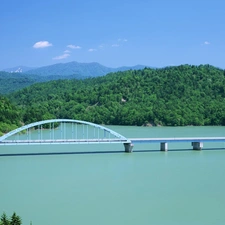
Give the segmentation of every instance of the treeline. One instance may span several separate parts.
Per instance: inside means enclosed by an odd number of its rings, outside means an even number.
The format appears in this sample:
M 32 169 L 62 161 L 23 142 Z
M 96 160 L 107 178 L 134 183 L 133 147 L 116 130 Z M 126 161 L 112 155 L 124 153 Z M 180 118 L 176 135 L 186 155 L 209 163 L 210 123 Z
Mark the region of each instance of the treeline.
M 192 66 L 190 65 L 181 65 L 181 66 L 162 68 L 164 69 L 154 69 L 146 68 L 142 70 L 131 70 L 123 72 L 112 73 L 103 77 L 93 78 L 82 80 L 59 80 L 36 84 L 32 85 L 12 94 L 9 98 L 20 108 L 22 121 L 28 123 L 53 118 L 66 118 L 84 120 L 100 124 L 125 125 L 146 125 L 150 124 L 157 125 L 174 126 L 197 125 L 225 125 L 225 71 L 209 65 Z

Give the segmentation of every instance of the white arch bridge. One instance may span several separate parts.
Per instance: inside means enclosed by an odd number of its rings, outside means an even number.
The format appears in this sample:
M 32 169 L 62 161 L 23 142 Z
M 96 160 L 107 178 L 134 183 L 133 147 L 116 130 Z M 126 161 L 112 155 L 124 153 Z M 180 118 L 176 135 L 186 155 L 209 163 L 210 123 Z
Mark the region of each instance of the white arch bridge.
M 0 145 L 10 145 L 47 144 L 103 144 L 110 143 L 108 144 L 116 143 L 120 143 L 124 144 L 125 152 L 132 152 L 133 145 L 130 140 L 118 133 L 112 130 L 100 125 L 84 121 L 68 119 L 51 119 L 37 122 L 26 125 L 16 129 L 0 137 Z
M 150 143 L 159 143 L 161 151 L 168 151 L 168 143 L 173 143 L 190 142 L 194 150 L 202 150 L 204 142 L 225 142 L 225 137 L 184 137 L 162 138 L 127 138 L 116 132 L 110 129 L 100 125 L 84 121 L 67 119 L 53 119 L 51 120 L 46 120 L 33 123 L 23 126 L 12 131 L 0 137 L 0 146 L 9 145 L 26 145 L 57 144 L 105 144 L 120 143 L 124 144 L 125 152 L 132 152 L 133 148 L 133 143 L 137 144 Z

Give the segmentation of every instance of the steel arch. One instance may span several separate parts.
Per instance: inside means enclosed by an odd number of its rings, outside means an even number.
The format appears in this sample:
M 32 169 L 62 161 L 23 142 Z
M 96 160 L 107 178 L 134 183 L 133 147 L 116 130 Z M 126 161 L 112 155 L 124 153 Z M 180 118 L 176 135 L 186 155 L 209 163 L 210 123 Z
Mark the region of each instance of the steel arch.
M 78 120 L 66 119 L 53 119 L 49 120 L 46 120 L 32 123 L 21 127 L 11 131 L 0 137 L 0 142 L 4 141 L 6 139 L 11 136 L 20 132 L 27 129 L 37 126 L 50 123 L 55 123 L 66 122 L 82 124 L 89 125 L 94 127 L 99 128 L 103 130 L 108 132 L 118 138 L 122 141 L 129 143 L 131 141 L 127 139 L 127 138 L 116 132 L 110 129 L 100 125 L 93 123 L 85 121 Z

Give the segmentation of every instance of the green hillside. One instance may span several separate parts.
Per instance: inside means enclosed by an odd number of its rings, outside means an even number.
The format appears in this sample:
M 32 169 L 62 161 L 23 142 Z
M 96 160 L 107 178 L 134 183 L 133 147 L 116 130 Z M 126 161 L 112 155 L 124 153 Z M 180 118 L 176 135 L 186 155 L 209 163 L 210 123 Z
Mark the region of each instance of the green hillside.
M 2 96 L 0 96 L 0 136 L 4 133 L 6 133 L 16 128 L 21 125 L 20 122 L 22 121 L 21 114 L 21 113 L 17 107 L 10 103 L 10 101 L 6 98 Z
M 73 79 L 77 78 L 78 79 L 82 79 L 82 77 L 77 75 L 71 75 L 65 76 L 61 75 L 43 76 L 35 75 L 31 74 L 17 73 L 10 73 L 2 71 L 0 71 L 0 94 L 5 95 L 7 95 L 11 93 L 19 90 L 31 85 L 35 83 L 47 82 L 47 81 L 63 79 Z
M 30 76 L 19 73 L 10 73 L 2 71 L 0 71 L 0 94 L 8 94 L 28 86 L 36 82 L 36 80 L 34 76 Z
M 173 126 L 196 125 L 225 125 L 225 71 L 209 65 L 192 66 L 190 65 L 182 65 L 177 67 L 169 67 L 161 69 L 154 69 L 146 68 L 142 70 L 131 70 L 123 72 L 112 73 L 103 77 L 84 79 L 86 80 L 60 80 L 37 84 L 28 87 L 11 95 L 11 100 L 21 108 L 22 112 L 23 122 L 28 123 L 45 119 L 54 118 L 68 118 L 89 121 L 100 124 L 131 125 L 160 125 Z

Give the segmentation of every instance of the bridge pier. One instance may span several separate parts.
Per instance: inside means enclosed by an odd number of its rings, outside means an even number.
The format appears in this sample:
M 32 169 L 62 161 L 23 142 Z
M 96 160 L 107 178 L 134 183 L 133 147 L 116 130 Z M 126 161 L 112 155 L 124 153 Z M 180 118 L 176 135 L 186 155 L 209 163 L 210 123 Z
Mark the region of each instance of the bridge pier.
M 166 142 L 161 142 L 160 145 L 160 151 L 168 151 L 168 143 Z
M 203 147 L 203 142 L 192 142 L 193 150 L 201 150 Z
M 135 146 L 131 143 L 124 143 L 125 151 L 127 153 L 131 153 L 133 150 L 133 146 Z

